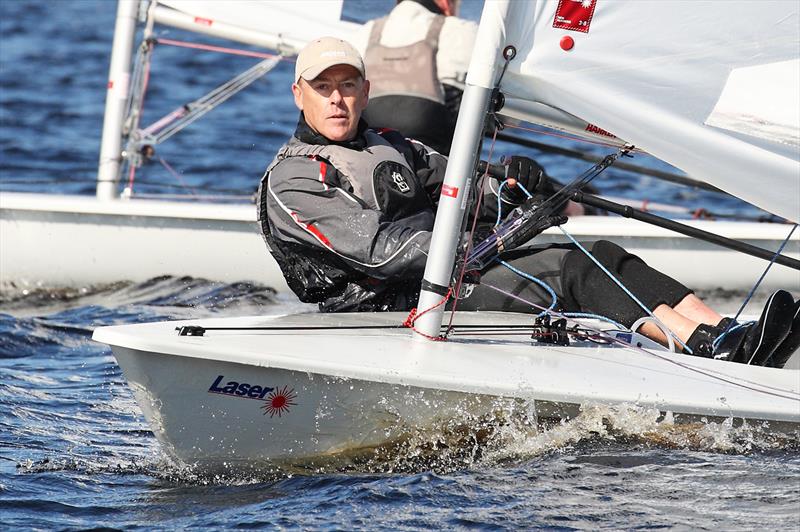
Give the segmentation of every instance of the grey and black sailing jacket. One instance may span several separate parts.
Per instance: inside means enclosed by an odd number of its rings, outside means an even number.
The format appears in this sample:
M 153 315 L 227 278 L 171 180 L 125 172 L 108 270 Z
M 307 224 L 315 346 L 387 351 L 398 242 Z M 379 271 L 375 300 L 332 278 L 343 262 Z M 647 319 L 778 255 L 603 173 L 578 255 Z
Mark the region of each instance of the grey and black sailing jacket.
M 416 301 L 427 255 L 436 208 L 447 160 L 444 156 L 391 130 L 373 131 L 361 121 L 356 139 L 345 143 L 333 143 L 310 129 L 301 115 L 295 135 L 282 147 L 264 175 L 259 192 L 259 218 L 266 242 L 292 290 L 305 302 L 318 302 L 323 311 L 399 310 L 412 308 Z

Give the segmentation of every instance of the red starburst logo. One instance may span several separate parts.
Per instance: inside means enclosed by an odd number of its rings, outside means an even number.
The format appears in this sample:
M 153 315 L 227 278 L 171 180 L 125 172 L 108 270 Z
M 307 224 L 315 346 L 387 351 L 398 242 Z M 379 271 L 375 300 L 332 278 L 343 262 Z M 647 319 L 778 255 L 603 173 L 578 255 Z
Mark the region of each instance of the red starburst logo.
M 298 404 L 294 402 L 297 396 L 293 389 L 288 389 L 288 386 L 284 386 L 283 388 L 275 390 L 268 395 L 264 404 L 261 408 L 264 410 L 263 415 L 269 414 L 271 418 L 277 415 L 279 417 L 288 412 L 291 406 Z
M 553 27 L 563 29 L 587 33 L 589 32 L 590 25 L 595 9 L 597 3 L 593 0 L 559 0 L 556 10 Z

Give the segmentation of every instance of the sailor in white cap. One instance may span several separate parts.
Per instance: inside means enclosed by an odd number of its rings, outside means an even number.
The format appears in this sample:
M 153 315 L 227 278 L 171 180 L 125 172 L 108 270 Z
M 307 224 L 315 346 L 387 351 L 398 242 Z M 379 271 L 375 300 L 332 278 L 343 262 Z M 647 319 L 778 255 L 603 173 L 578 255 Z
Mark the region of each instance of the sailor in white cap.
M 297 107 L 303 112 L 306 122 L 316 131 L 332 141 L 341 141 L 350 139 L 355 135 L 360 117 L 368 102 L 369 83 L 366 79 L 364 64 L 360 54 L 346 41 L 332 37 L 323 37 L 312 42 L 304 48 L 297 58 L 295 70 L 295 82 L 291 87 Z

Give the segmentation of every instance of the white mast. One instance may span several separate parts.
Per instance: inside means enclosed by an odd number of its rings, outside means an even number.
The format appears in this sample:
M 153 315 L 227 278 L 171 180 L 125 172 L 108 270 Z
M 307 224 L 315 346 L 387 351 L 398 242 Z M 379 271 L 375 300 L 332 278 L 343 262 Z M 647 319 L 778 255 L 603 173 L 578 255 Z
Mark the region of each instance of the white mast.
M 131 65 L 139 0 L 119 0 L 118 5 L 112 52 L 111 57 L 98 170 L 96 194 L 98 199 L 114 199 L 121 165 L 122 137 L 122 129 L 128 93 Z
M 437 307 L 423 315 L 415 322 L 415 329 L 424 335 L 435 337 L 439 335 L 445 305 L 435 306 L 444 298 L 435 287 L 446 287 L 450 285 L 455 255 L 477 157 L 488 107 L 505 43 L 504 20 L 509 7 L 509 0 L 487 1 L 484 5 L 458 117 L 435 222 L 420 298 L 417 307 L 420 312 Z M 425 338 L 421 334 L 415 338 Z

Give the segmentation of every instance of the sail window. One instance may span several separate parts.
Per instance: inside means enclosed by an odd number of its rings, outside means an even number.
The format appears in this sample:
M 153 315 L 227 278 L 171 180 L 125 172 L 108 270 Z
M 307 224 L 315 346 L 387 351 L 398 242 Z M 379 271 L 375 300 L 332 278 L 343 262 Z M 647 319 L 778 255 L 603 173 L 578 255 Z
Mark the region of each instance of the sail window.
M 800 60 L 796 59 L 767 64 L 734 69 L 730 73 L 717 103 L 704 124 L 780 143 L 796 146 L 800 145 L 800 103 L 797 98 L 800 93 Z

